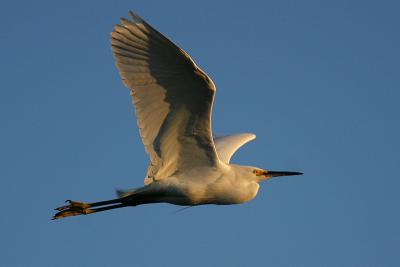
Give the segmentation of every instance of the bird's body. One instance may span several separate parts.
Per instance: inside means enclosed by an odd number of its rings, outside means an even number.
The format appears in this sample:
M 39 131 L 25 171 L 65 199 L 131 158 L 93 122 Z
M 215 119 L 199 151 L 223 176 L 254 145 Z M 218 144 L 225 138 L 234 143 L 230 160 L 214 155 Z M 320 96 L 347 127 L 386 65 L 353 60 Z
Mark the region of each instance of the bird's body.
M 190 206 L 206 204 L 219 204 L 223 205 L 232 204 L 238 204 L 249 201 L 255 197 L 259 188 L 257 181 L 250 179 L 253 177 L 246 177 L 248 171 L 245 169 L 253 167 L 245 167 L 237 165 L 233 165 L 221 164 L 221 166 L 214 168 L 203 167 L 199 168 L 195 168 L 189 171 L 166 178 L 130 192 L 119 192 L 121 197 L 132 198 L 132 205 L 138 196 L 150 196 L 151 203 L 162 202 L 180 205 L 185 205 Z M 199 178 L 204 177 L 204 179 Z
M 70 201 L 69 205 L 57 208 L 58 212 L 53 219 L 76 215 L 87 214 L 122 207 L 154 203 L 169 203 L 178 205 L 191 206 L 207 204 L 217 204 L 222 205 L 243 203 L 253 199 L 257 194 L 260 181 L 277 176 L 302 174 L 297 172 L 274 172 L 260 169 L 255 167 L 230 164 L 230 158 L 239 147 L 256 138 L 253 134 L 239 134 L 214 138 L 211 129 L 211 114 L 216 88 L 211 79 L 194 62 L 188 54 L 136 15 L 130 12 L 132 20 L 121 19 L 122 25 L 117 25 L 111 35 L 111 44 L 118 69 L 124 83 L 131 91 L 131 95 L 142 140 L 146 150 L 150 157 L 150 163 L 144 180 L 145 186 L 131 190 L 117 190 L 118 198 L 94 203 L 86 203 Z

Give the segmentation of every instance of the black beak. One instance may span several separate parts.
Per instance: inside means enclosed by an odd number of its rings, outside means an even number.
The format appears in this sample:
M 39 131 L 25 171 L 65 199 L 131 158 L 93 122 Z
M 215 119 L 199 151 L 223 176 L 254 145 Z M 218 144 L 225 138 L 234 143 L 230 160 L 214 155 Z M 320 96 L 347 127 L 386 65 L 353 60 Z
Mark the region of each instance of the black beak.
M 288 176 L 297 175 L 301 175 L 304 173 L 300 172 L 296 172 L 280 171 L 268 171 L 264 174 L 268 177 L 273 178 L 271 177 Z

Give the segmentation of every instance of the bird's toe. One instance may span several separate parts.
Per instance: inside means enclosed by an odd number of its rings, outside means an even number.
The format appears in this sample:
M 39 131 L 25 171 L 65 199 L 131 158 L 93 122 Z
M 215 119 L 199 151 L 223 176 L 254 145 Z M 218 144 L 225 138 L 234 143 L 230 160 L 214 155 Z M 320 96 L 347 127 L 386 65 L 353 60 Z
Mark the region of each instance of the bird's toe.
M 65 201 L 70 204 L 63 206 L 55 208 L 58 212 L 54 215 L 52 219 L 54 220 L 66 217 L 81 215 L 85 215 L 88 214 L 93 213 L 93 210 L 89 209 L 91 207 L 90 204 L 86 203 L 69 200 Z
M 60 219 L 66 217 L 81 215 L 86 215 L 95 212 L 94 210 L 86 208 L 74 207 L 73 207 L 66 210 L 63 210 L 57 213 L 53 216 L 52 220 Z
M 78 208 L 85 209 L 90 208 L 90 205 L 87 203 L 74 201 L 70 200 L 66 200 L 65 202 L 70 204 L 59 207 L 55 208 L 55 210 L 62 211 L 67 210 L 73 208 Z

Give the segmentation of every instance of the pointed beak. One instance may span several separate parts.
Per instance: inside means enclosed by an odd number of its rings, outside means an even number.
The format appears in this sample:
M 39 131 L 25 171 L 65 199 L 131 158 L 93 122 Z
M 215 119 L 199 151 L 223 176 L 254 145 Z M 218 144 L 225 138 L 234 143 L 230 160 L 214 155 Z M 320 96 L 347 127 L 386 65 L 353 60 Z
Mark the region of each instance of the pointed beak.
M 301 175 L 304 173 L 300 172 L 296 172 L 282 171 L 267 171 L 263 174 L 268 178 L 283 176 L 288 176 L 297 175 Z

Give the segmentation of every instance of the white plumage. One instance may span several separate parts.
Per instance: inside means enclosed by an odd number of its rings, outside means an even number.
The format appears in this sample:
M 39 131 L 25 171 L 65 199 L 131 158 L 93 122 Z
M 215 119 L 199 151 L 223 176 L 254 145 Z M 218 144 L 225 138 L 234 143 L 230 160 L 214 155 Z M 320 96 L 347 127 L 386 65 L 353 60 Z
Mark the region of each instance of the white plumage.
M 211 127 L 211 114 L 216 88 L 211 79 L 194 62 L 189 55 L 131 11 L 131 20 L 121 19 L 121 25 L 117 25 L 111 35 L 111 45 L 118 70 L 125 85 L 130 89 L 141 137 L 146 150 L 150 157 L 150 162 L 145 180 L 145 186 L 131 190 L 121 190 L 117 192 L 119 198 L 95 203 L 86 203 L 70 201 L 69 205 L 57 208 L 58 212 L 53 219 L 90 213 L 128 206 L 164 202 L 180 205 L 223 204 L 236 204 L 248 201 L 255 197 L 259 188 L 258 182 L 271 177 L 302 174 L 297 172 L 272 172 L 253 167 L 230 164 L 230 159 L 238 148 L 255 138 L 254 134 L 247 133 L 213 138 Z
M 229 163 L 231 158 L 233 155 L 240 147 L 256 138 L 255 134 L 248 133 L 244 133 L 242 134 L 238 134 L 225 136 L 217 137 L 214 138 L 214 142 L 217 152 L 218 156 L 220 160 L 226 163 Z

